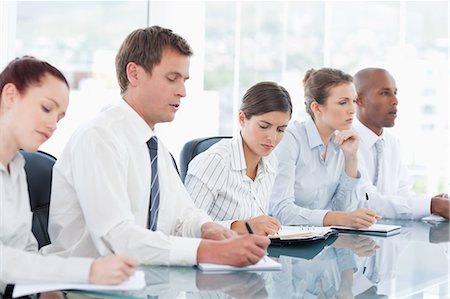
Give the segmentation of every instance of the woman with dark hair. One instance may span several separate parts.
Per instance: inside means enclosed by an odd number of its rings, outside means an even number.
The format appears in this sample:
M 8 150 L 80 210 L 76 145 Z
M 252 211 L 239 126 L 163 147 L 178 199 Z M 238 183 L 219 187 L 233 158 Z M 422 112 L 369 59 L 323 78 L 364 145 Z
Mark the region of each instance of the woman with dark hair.
M 351 212 L 357 205 L 357 198 L 355 192 L 360 176 L 358 171 L 357 156 L 359 137 L 351 128 L 355 112 L 356 93 L 352 76 L 336 69 L 324 68 L 318 70 L 310 69 L 303 79 L 306 109 L 311 118 L 303 122 L 293 121 L 287 129 L 286 135 L 275 152 L 279 162 L 278 170 L 270 203 L 270 210 L 273 216 L 278 218 L 285 225 L 309 225 L 320 226 L 337 225 L 361 228 L 371 226 L 378 218 L 373 210 L 363 208 Z
M 57 122 L 64 117 L 68 105 L 69 91 L 68 83 L 62 73 L 48 63 L 28 56 L 12 60 L 0 74 L 0 227 L 0 295 L 4 292 L 2 284 L 32 281 L 111 284 L 117 284 L 126 280 L 132 275 L 138 263 L 134 258 L 119 256 L 100 258 L 95 260 L 86 258 L 63 258 L 52 256 L 42 256 L 37 253 L 37 242 L 31 230 L 32 215 L 30 211 L 28 190 L 24 166 L 25 162 L 19 150 L 36 151 L 41 144 L 51 137 L 56 128 Z
M 231 139 L 222 140 L 194 158 L 189 165 L 188 171 L 185 182 L 186 187 L 196 205 L 206 211 L 216 221 L 241 234 L 247 233 L 245 222 L 249 223 L 255 234 L 264 235 L 269 235 L 278 231 L 280 227 L 279 221 L 272 217 L 268 216 L 268 203 L 277 169 L 276 159 L 271 153 L 281 140 L 292 114 L 292 105 L 289 93 L 281 86 L 272 82 L 260 82 L 250 88 L 244 95 L 238 118 L 241 128 L 240 132 Z

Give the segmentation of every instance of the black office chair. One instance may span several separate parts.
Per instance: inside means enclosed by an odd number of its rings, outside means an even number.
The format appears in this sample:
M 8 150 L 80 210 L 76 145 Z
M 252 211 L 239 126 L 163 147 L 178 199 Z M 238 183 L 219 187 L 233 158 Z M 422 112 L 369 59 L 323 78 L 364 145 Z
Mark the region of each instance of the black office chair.
M 48 233 L 48 221 L 51 191 L 52 173 L 53 166 L 56 161 L 55 157 L 42 151 L 33 152 L 21 151 L 26 161 L 25 168 L 27 179 L 31 210 L 33 214 L 32 227 L 32 231 L 38 242 L 39 248 L 46 245 L 50 244 L 50 239 Z
M 180 155 L 180 176 L 183 182 L 184 182 L 187 173 L 189 162 L 197 155 L 202 152 L 206 150 L 214 144 L 224 138 L 233 138 L 230 136 L 216 136 L 214 137 L 198 138 L 190 141 L 185 144 L 182 149 Z

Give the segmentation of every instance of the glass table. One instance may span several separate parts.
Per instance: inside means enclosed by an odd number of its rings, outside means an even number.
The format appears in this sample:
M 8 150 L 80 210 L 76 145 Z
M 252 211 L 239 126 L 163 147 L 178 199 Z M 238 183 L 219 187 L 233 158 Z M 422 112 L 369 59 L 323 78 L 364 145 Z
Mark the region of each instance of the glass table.
M 103 298 L 122 298 L 126 297 L 145 298 L 429 298 L 450 298 L 449 265 L 449 222 L 431 223 L 416 221 L 383 220 L 379 223 L 402 225 L 401 234 L 388 237 L 379 237 L 351 234 L 340 234 L 323 241 L 315 241 L 287 247 L 269 247 L 269 255 L 282 264 L 282 270 L 271 272 L 239 272 L 220 274 L 208 274 L 200 272 L 194 267 L 179 267 L 145 266 L 141 268 L 146 274 L 146 288 L 140 291 L 121 293 L 101 293 L 69 292 L 68 298 L 92 297 Z

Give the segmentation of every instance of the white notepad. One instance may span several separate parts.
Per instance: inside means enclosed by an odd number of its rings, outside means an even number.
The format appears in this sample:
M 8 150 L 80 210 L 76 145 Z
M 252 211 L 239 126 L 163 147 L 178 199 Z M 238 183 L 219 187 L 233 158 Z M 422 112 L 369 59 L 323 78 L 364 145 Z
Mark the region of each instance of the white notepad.
M 245 271 L 277 271 L 281 269 L 281 264 L 266 256 L 257 263 L 253 265 L 242 267 L 238 267 L 226 265 L 219 264 L 201 263 L 196 266 L 203 272 L 207 272 L 216 273 L 222 272 Z
M 335 229 L 341 232 L 346 233 L 344 232 L 363 234 L 381 236 L 389 236 L 394 235 L 400 233 L 401 229 L 401 226 L 397 225 L 375 224 L 373 224 L 373 225 L 367 228 L 355 228 L 340 226 L 331 226 L 331 228 Z
M 80 290 L 103 291 L 121 291 L 140 290 L 144 288 L 146 284 L 145 279 L 145 275 L 143 271 L 136 271 L 134 275 L 127 280 L 127 281 L 117 285 L 109 285 L 87 284 L 54 283 L 19 283 L 14 286 L 13 294 L 13 298 L 14 298 L 30 294 L 34 294 L 44 292 L 60 290 Z

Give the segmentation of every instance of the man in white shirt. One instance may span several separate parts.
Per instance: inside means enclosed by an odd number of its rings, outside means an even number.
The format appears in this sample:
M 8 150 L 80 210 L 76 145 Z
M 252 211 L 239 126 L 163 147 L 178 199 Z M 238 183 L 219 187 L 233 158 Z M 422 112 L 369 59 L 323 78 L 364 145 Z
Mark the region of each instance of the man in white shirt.
M 358 187 L 358 192 L 361 199 L 360 204 L 375 209 L 379 215 L 388 218 L 401 218 L 416 219 L 433 214 L 439 215 L 448 219 L 450 215 L 450 202 L 447 194 L 440 194 L 433 197 L 413 192 L 412 187 L 412 179 L 402 161 L 399 140 L 394 136 L 382 129 L 386 127 L 393 127 L 396 119 L 398 101 L 397 96 L 397 88 L 394 78 L 386 70 L 377 68 L 367 68 L 357 72 L 354 77 L 354 82 L 358 96 L 357 101 L 357 118 L 353 123 L 353 128 L 360 134 L 359 163 L 360 171 L 363 179 Z
M 155 135 L 154 128 L 157 123 L 172 121 L 180 105 L 180 99 L 186 96 L 185 82 L 189 77 L 189 63 L 192 50 L 185 40 L 168 29 L 154 26 L 148 28 L 135 30 L 124 41 L 116 57 L 116 69 L 123 102 L 119 105 L 107 107 L 94 118 L 75 132 L 54 168 L 49 223 L 49 233 L 52 243 L 43 249 L 43 253 L 54 253 L 66 256 L 74 255 L 95 257 L 121 253 L 136 257 L 145 264 L 175 265 L 192 265 L 205 262 L 243 266 L 256 263 L 263 257 L 270 242 L 268 238 L 254 235 L 236 236 L 234 232 L 212 222 L 210 217 L 202 210 L 196 208 L 174 168 L 169 152 Z

